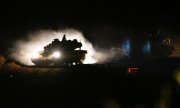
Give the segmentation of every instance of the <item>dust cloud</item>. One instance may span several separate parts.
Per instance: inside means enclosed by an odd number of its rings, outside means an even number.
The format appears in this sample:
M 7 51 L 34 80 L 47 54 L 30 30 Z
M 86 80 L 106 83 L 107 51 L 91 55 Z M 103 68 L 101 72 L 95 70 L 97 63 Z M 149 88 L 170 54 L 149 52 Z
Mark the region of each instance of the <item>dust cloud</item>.
M 52 30 L 39 30 L 32 32 L 28 33 L 27 36 L 23 36 L 26 38 L 17 41 L 14 45 L 12 49 L 11 48 L 11 53 L 10 57 L 21 63 L 25 65 L 34 65 L 31 60 L 33 54 L 43 50 L 44 46 L 48 45 L 50 43 L 56 38 L 58 38 L 60 41 L 65 33 L 67 40 L 71 40 L 76 39 L 80 42 L 81 42 L 83 46 L 82 47 L 81 49 L 83 50 L 87 50 L 88 52 L 86 55 L 86 59 L 84 60 L 84 64 L 91 64 L 98 63 L 106 61 L 112 57 L 112 55 L 108 50 L 104 49 L 95 49 L 90 41 L 89 41 L 84 37 L 82 32 L 78 30 L 74 29 L 64 29 L 60 30 L 56 30 L 58 31 Z

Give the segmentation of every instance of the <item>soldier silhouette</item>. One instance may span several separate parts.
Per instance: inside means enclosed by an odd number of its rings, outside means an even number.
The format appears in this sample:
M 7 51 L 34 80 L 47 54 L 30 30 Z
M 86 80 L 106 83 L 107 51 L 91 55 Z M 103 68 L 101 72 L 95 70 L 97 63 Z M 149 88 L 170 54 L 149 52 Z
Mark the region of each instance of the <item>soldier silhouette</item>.
M 66 40 L 66 35 L 63 35 L 63 39 L 62 40 L 63 42 L 68 40 Z

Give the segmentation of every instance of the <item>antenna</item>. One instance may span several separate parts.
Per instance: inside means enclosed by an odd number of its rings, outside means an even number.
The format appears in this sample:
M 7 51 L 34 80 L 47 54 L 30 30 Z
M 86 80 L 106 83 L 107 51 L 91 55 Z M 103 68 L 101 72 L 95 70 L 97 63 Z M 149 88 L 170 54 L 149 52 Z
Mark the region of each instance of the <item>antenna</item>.
M 82 43 L 81 42 L 81 38 L 80 41 L 81 45 Z M 81 50 L 81 46 L 79 49 Z

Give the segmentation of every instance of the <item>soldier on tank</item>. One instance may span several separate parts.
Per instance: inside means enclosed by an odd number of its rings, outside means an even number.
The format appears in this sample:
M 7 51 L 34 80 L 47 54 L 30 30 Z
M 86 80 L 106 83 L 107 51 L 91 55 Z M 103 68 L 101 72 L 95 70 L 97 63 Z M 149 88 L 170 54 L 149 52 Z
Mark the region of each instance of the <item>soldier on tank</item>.
M 83 64 L 83 62 L 85 59 L 85 54 L 87 54 L 87 51 L 85 50 L 81 50 L 82 44 L 82 43 L 77 41 L 77 39 L 72 40 L 68 40 L 66 39 L 66 35 L 63 35 L 63 37 L 61 41 L 58 39 L 54 39 L 50 44 L 45 46 L 43 51 L 39 53 L 39 57 L 37 58 L 32 58 L 32 62 L 37 65 L 42 66 L 50 66 L 61 65 L 65 65 L 69 64 L 72 65 L 73 63 L 78 64 Z M 60 54 L 62 55 L 60 56 L 56 56 Z M 79 48 L 79 50 L 76 49 Z
M 63 37 L 62 42 L 63 42 L 67 41 L 66 36 L 67 35 L 63 35 Z

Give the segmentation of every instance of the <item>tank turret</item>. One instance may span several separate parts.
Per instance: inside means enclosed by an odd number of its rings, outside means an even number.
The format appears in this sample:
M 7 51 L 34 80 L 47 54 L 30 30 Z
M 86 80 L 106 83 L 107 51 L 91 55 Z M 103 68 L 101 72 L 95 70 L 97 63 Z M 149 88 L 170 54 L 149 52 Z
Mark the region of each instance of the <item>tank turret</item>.
M 49 66 L 60 65 L 66 65 L 79 64 L 83 64 L 83 62 L 85 59 L 85 54 L 87 54 L 87 51 L 85 50 L 81 50 L 82 44 L 82 43 L 77 41 L 77 39 L 71 40 L 67 40 L 65 35 L 64 35 L 61 41 L 59 39 L 55 39 L 49 44 L 45 46 L 43 51 L 38 53 L 36 57 L 32 57 L 32 62 L 36 65 L 45 65 Z

